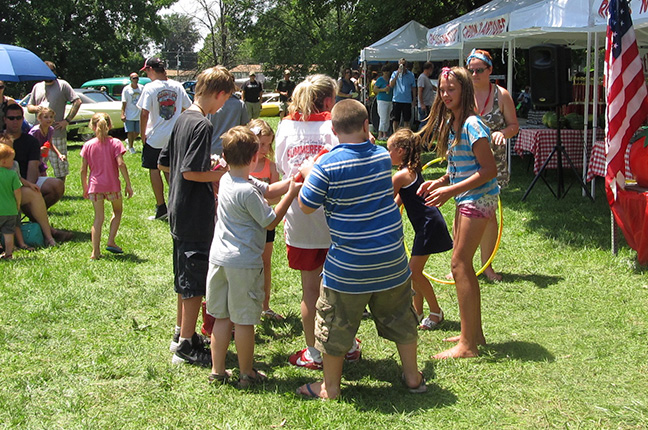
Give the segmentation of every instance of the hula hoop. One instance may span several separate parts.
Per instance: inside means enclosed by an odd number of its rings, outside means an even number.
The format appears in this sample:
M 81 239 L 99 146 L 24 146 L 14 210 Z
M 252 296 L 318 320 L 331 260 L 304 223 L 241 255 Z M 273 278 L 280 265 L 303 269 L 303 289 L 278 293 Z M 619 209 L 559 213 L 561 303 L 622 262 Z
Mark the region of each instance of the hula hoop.
M 492 262 L 499 248 L 503 231 L 503 214 L 501 198 L 498 195 L 499 226 L 497 238 L 494 249 L 489 258 L 486 262 L 476 273 L 477 276 L 481 275 Z M 435 278 L 424 271 L 423 274 L 426 278 L 437 283 L 448 285 L 456 284 L 454 280 L 448 280 Z M 429 167 L 429 166 L 440 162 L 444 160 L 443 156 L 432 160 L 422 167 L 422 171 Z M 411 252 L 406 243 L 404 243 L 407 256 L 411 259 Z M 404 208 L 402 204 L 400 207 L 401 217 L 404 209 Z

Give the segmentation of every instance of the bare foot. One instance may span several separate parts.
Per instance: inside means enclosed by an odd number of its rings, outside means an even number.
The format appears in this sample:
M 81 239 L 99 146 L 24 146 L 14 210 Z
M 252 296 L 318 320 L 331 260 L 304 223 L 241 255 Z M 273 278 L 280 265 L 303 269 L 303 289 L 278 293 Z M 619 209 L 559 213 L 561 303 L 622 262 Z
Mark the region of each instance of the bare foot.
M 0 260 L 11 260 L 13 259 L 13 255 L 11 254 L 3 253 L 1 254 L 0 255 Z
M 444 342 L 450 342 L 455 343 L 460 341 L 461 337 L 460 335 L 456 336 L 455 336 L 443 339 Z M 478 345 L 485 346 L 486 344 L 486 342 L 484 337 L 481 337 L 477 342 Z
M 16 248 L 29 251 L 33 251 L 35 250 L 34 248 L 30 246 L 25 243 L 21 243 L 23 244 L 18 244 L 17 243 Z
M 433 356 L 432 359 L 462 358 L 471 358 L 479 356 L 478 350 L 469 348 L 460 343 L 453 347 L 447 350 Z
M 329 396 L 322 382 L 316 382 L 303 385 L 296 390 L 296 393 L 306 398 L 309 398 L 325 400 L 331 400 L 336 397 L 329 397 Z
M 99 260 L 102 256 L 101 254 L 97 255 L 92 254 L 90 258 L 93 260 Z
M 502 280 L 502 275 L 495 272 L 492 268 L 493 267 L 488 267 L 483 273 L 489 280 L 493 281 L 498 282 Z
M 53 239 L 55 238 L 45 239 L 45 246 L 48 247 L 55 247 L 59 244 Z

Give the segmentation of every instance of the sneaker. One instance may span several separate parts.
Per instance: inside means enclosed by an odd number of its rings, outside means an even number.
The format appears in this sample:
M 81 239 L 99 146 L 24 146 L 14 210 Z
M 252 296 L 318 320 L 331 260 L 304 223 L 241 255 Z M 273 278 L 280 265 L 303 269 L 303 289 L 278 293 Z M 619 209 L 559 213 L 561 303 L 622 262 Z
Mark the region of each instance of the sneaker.
M 350 351 L 345 354 L 345 361 L 350 362 L 356 362 L 360 360 L 361 358 L 361 341 L 357 338 L 356 337 L 357 346 L 354 350 L 353 347 Z
M 289 357 L 289 363 L 296 366 L 305 368 L 313 370 L 321 370 L 323 366 L 321 361 L 316 361 L 312 359 L 312 357 L 306 355 L 308 348 L 303 349 L 295 353 Z
M 211 340 L 209 337 L 201 335 L 194 333 L 192 336 L 192 340 L 191 344 L 194 346 L 205 349 L 210 347 Z M 169 348 L 171 352 L 176 352 L 178 348 L 180 342 L 179 341 L 180 335 L 178 333 L 174 335 Z
M 179 338 L 180 336 L 179 332 L 174 334 L 169 348 L 170 352 L 174 352 L 178 349 L 179 343 Z
M 173 356 L 172 361 L 173 364 L 180 364 L 184 363 L 206 367 L 210 367 L 212 364 L 211 355 L 210 351 L 200 347 L 192 346 L 188 340 L 184 340 L 178 347 Z
M 130 154 L 136 154 L 137 152 L 135 148 L 134 147 L 130 147 L 128 150 Z
M 149 216 L 148 219 L 151 220 L 163 220 L 167 218 L 168 217 L 167 208 L 167 207 L 165 203 L 161 204 L 162 205 L 157 206 L 155 215 Z

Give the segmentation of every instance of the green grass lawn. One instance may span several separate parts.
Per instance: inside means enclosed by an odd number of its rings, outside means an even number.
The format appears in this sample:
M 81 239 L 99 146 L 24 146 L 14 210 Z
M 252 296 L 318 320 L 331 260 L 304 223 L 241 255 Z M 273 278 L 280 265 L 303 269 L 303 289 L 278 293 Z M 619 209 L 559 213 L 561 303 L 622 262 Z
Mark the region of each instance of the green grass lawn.
M 648 428 L 648 278 L 645 270 L 636 266 L 636 254 L 623 243 L 618 257 L 610 254 L 610 214 L 600 183 L 594 204 L 581 196 L 579 188 L 572 188 L 565 199 L 556 200 L 540 182 L 525 202 L 519 201 L 532 178 L 526 160 L 514 159 L 512 182 L 502 195 L 505 224 L 502 245 L 493 266 L 505 276 L 503 282 L 494 283 L 481 279 L 483 322 L 488 344 L 477 359 L 434 361 L 430 357 L 448 346 L 441 339 L 459 333 L 459 317 L 454 286 L 434 286 L 447 319 L 439 330 L 420 333 L 419 364 L 430 384 L 427 395 L 411 395 L 402 387 L 395 345 L 378 337 L 371 320 L 364 320 L 359 333 L 363 346 L 363 360 L 344 366 L 342 400 L 333 402 L 304 401 L 293 392 L 300 385 L 320 377 L 321 373 L 289 366 L 287 356 L 304 346 L 299 315 L 300 275 L 288 268 L 280 226 L 273 256 L 273 309 L 287 316 L 285 323 L 265 323 L 257 328 L 256 366 L 271 377 L 263 388 L 242 392 L 231 386 L 209 386 L 207 369 L 172 365 L 169 344 L 175 319 L 176 298 L 172 290 L 171 240 L 167 223 L 146 220 L 155 210 L 147 172 L 140 167 L 140 155 L 125 155 L 136 196 L 125 202 L 124 217 L 117 240 L 126 253 L 91 262 L 90 228 L 94 217 L 91 203 L 81 198 L 79 144 L 70 147 L 71 170 L 64 199 L 50 210 L 52 225 L 75 232 L 75 239 L 54 248 L 16 252 L 13 262 L 1 262 L 0 294 L 0 427 L 45 429 L 176 428 L 257 429 L 285 428 L 294 429 L 561 428 Z M 448 273 L 448 254 L 431 259 L 427 271 L 438 278 Z M 453 202 L 442 208 L 448 224 L 452 223 Z M 425 171 L 431 178 L 442 174 L 443 166 Z M 229 355 L 229 367 L 237 367 L 234 352 Z M 411 243 L 411 230 L 405 221 L 407 241 Z

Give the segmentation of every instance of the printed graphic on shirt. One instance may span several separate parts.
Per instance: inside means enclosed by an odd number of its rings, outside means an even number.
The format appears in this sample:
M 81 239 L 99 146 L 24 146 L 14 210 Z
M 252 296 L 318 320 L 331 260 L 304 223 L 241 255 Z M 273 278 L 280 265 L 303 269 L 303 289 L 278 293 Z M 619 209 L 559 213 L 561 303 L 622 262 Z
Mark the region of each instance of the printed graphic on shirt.
M 300 167 L 307 158 L 311 157 L 315 157 L 324 147 L 322 143 L 318 141 L 304 141 L 298 146 L 293 147 L 289 149 L 287 153 L 287 157 L 291 166 L 295 166 Z
M 177 92 L 170 90 L 163 90 L 158 93 L 157 97 L 159 108 L 160 117 L 164 119 L 164 120 L 168 120 L 172 118 L 176 110 L 176 101 L 178 97 Z
M 138 102 L 141 95 L 141 91 L 137 90 L 134 90 L 132 96 L 131 104 L 136 107 Z

